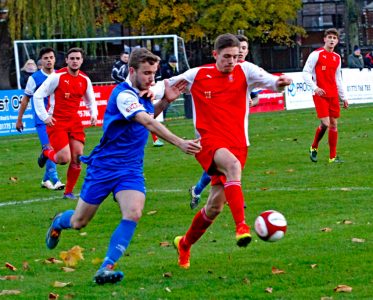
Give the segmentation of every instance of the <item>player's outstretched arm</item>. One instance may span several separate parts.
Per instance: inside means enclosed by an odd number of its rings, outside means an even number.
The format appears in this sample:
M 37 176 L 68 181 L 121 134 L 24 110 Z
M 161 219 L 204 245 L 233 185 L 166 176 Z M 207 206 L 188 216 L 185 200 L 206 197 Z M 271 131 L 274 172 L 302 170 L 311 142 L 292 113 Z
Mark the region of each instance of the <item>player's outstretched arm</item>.
M 199 143 L 199 139 L 191 140 L 185 140 L 177 136 L 170 131 L 162 124 L 150 116 L 145 112 L 138 112 L 134 118 L 134 120 L 138 122 L 147 128 L 147 129 L 161 138 L 174 145 L 181 149 L 184 153 L 193 155 L 197 153 L 202 149 Z

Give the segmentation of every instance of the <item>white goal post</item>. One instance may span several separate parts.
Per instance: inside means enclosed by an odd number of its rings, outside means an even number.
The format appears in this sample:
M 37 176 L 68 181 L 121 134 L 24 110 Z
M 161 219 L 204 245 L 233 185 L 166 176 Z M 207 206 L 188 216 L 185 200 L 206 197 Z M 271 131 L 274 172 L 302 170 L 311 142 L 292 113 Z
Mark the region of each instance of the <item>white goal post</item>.
M 39 50 L 43 47 L 51 47 L 55 49 L 57 54 L 57 58 L 56 68 L 62 67 L 64 63 L 64 53 L 71 47 L 81 47 L 86 51 L 85 62 L 81 69 L 88 74 L 94 84 L 98 84 L 111 83 L 110 73 L 113 64 L 121 52 L 126 50 L 130 52 L 134 47 L 145 47 L 162 58 L 162 62 L 166 62 L 169 56 L 174 55 L 178 61 L 177 69 L 182 72 L 190 68 L 189 66 L 185 50 L 184 40 L 180 37 L 176 35 L 152 35 L 150 36 L 134 36 L 112 37 L 83 38 L 65 39 L 20 40 L 14 40 L 14 46 L 15 68 L 18 88 L 20 89 L 20 70 L 27 59 L 34 59 L 36 63 Z

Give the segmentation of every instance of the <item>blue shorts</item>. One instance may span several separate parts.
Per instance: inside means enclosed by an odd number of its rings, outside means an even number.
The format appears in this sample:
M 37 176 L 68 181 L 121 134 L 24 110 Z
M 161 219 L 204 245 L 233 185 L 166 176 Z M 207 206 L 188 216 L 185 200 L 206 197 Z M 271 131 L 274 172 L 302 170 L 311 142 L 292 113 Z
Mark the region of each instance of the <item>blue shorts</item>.
M 41 145 L 42 146 L 49 144 L 49 140 L 48 135 L 46 129 L 46 125 L 44 124 L 36 124 L 36 128 L 37 132 Z
M 135 190 L 146 194 L 145 183 L 142 169 L 135 171 L 122 168 L 118 170 L 108 169 L 88 165 L 87 167 L 86 174 L 80 195 L 80 197 L 84 202 L 95 205 L 101 204 L 107 197 L 112 192 L 115 199 L 115 194 L 120 191 L 127 190 Z

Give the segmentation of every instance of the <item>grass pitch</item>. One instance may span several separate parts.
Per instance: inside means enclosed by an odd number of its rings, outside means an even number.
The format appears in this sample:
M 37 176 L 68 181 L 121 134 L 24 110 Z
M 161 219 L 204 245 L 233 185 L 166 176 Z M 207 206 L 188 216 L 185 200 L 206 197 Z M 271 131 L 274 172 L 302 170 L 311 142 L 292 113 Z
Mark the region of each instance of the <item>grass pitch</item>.
M 5 290 L 18 290 L 18 295 L 2 295 L 0 299 L 47 299 L 50 292 L 58 294 L 60 299 L 322 299 L 373 299 L 373 219 L 372 215 L 373 169 L 372 155 L 373 143 L 373 105 L 355 106 L 343 112 L 339 124 L 339 137 L 338 154 L 345 160 L 344 164 L 328 165 L 327 135 L 319 146 L 319 163 L 311 163 L 307 153 L 318 122 L 313 110 L 304 110 L 250 115 L 250 146 L 248 162 L 243 174 L 243 187 L 247 205 L 246 214 L 248 223 L 252 225 L 257 215 L 263 210 L 274 209 L 283 213 L 288 220 L 288 231 L 284 239 L 275 243 L 262 242 L 253 233 L 253 241 L 246 249 L 235 246 L 234 224 L 228 206 L 192 250 L 191 269 L 178 269 L 176 252 L 171 245 L 174 236 L 185 233 L 196 211 L 189 208 L 188 188 L 197 181 L 202 171 L 196 160 L 168 144 L 161 148 L 153 148 L 150 141 L 146 150 L 145 171 L 148 192 L 146 205 L 133 240 L 126 254 L 118 263 L 118 268 L 126 273 L 124 281 L 115 285 L 98 286 L 92 283 L 92 278 L 99 265 L 95 264 L 96 260 L 103 257 L 112 232 L 120 220 L 119 209 L 111 197 L 106 200 L 91 223 L 80 232 L 64 230 L 59 246 L 51 252 L 44 244 L 45 233 L 55 212 L 75 208 L 75 202 L 62 200 L 62 191 L 48 191 L 39 187 L 42 173 L 35 162 L 40 149 L 36 135 L 22 135 L 0 138 L 0 293 Z M 59 259 L 60 252 L 76 245 L 83 248 L 84 260 L 78 262 L 74 272 L 63 272 L 60 264 L 46 264 L 45 259 L 53 257 Z M 193 138 L 192 120 L 167 121 L 167 127 L 180 136 Z M 87 129 L 87 141 L 85 153 L 89 153 L 101 138 L 101 128 Z M 333 291 L 340 284 L 353 288 L 351 293 Z M 58 166 L 59 173 L 65 183 L 66 166 Z M 70 284 L 59 289 L 53 286 L 56 281 Z M 15 272 L 5 267 L 6 261 L 18 268 Z M 272 267 L 282 270 L 283 274 L 273 274 Z M 84 170 L 75 191 L 80 191 Z M 16 280 L 5 280 L 7 275 L 17 275 Z M 203 203 L 208 196 L 208 190 L 203 193 Z

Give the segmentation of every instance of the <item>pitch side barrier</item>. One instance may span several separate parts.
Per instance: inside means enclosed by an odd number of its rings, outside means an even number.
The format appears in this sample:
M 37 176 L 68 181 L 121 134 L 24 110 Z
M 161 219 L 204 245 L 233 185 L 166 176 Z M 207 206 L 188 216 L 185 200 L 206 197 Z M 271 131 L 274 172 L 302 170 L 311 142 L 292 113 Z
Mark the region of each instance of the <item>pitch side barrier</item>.
M 285 89 L 284 93 L 281 93 L 268 90 L 263 90 L 259 95 L 259 103 L 257 106 L 250 108 L 250 113 L 269 112 L 274 111 L 310 108 L 314 107 L 311 88 L 303 80 L 302 72 L 296 72 L 294 73 L 284 73 L 293 79 L 293 83 Z M 373 71 L 353 69 L 342 69 L 342 75 L 344 83 L 346 87 L 348 99 L 350 104 L 373 103 Z M 23 90 L 0 90 L 0 136 L 4 136 L 20 134 L 16 130 L 15 125 L 17 118 L 23 93 Z M 110 94 L 115 85 L 106 85 L 102 86 L 96 85 L 94 88 L 99 113 L 97 126 L 101 126 L 103 121 L 103 117 Z M 32 113 L 31 100 L 23 117 L 24 129 L 23 133 L 36 133 L 34 126 L 34 117 Z M 89 113 L 82 100 L 79 112 L 84 126 L 90 126 L 90 118 Z
M 347 96 L 350 104 L 373 103 L 373 71 L 369 71 L 368 69 L 364 69 L 361 71 L 358 69 L 352 69 L 344 68 L 342 71 L 342 77 L 347 92 Z M 293 83 L 285 89 L 284 95 L 286 100 L 285 102 L 286 110 L 290 110 L 308 108 L 314 107 L 311 87 L 304 82 L 302 72 L 297 72 L 293 73 L 284 73 L 293 79 Z

